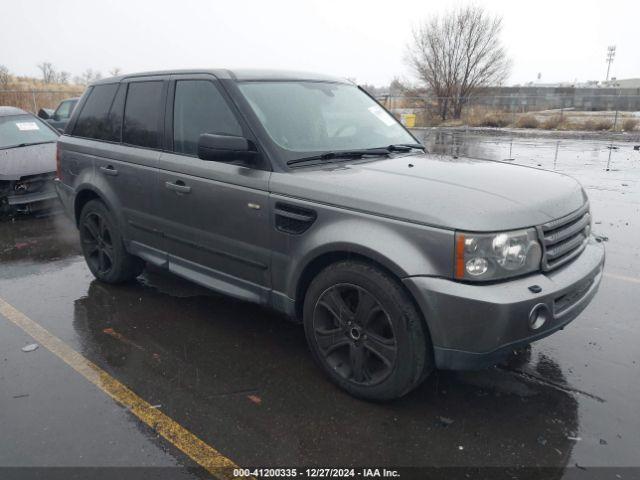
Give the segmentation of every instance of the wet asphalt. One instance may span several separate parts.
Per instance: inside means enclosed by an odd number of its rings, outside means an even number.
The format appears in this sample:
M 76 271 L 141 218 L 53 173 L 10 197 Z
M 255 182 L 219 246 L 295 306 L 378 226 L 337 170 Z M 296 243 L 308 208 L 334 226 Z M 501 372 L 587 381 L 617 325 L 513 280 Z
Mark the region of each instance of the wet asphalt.
M 496 367 L 476 372 L 436 372 L 418 389 L 395 403 L 375 404 L 354 399 L 333 386 L 311 360 L 301 327 L 267 310 L 223 297 L 166 273 L 149 269 L 131 285 L 111 286 L 94 281 L 80 254 L 74 225 L 62 215 L 0 223 L 0 297 L 30 317 L 170 417 L 241 466 L 396 466 L 551 467 L 555 478 L 608 466 L 607 477 L 630 478 L 640 465 L 640 154 L 631 144 L 596 141 L 514 139 L 430 132 L 425 141 L 433 152 L 508 161 L 569 174 L 581 180 L 591 199 L 595 233 L 606 240 L 607 262 L 600 292 L 582 315 L 562 331 L 540 341 Z M 130 466 L 193 467 L 194 462 L 44 348 L 27 353 L 20 349 L 34 340 L 0 315 L 0 466 Z M 201 472 L 174 470 L 175 478 L 203 476 Z

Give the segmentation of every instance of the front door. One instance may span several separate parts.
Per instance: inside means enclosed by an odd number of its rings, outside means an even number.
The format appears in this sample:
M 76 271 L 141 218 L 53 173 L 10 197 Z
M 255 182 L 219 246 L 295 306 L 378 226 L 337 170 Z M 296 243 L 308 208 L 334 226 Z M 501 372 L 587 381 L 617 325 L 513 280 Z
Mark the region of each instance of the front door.
M 268 213 L 268 183 L 270 172 L 255 165 L 247 165 L 200 160 L 197 156 L 197 144 L 200 134 L 209 133 L 240 135 L 247 134 L 214 77 L 202 75 L 197 77 L 176 77 L 172 82 L 169 94 L 169 118 L 167 131 L 172 139 L 169 152 L 162 153 L 159 161 L 158 186 L 162 226 L 169 258 L 169 269 L 196 282 L 237 297 L 262 303 L 267 302 L 270 283 L 270 227 Z

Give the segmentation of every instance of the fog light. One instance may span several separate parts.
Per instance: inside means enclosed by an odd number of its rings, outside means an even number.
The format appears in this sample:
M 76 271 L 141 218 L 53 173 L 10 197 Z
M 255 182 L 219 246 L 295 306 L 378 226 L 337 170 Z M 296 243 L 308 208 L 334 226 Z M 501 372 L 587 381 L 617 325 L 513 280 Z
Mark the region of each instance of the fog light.
M 538 304 L 534 306 L 529 315 L 529 327 L 533 330 L 537 330 L 544 326 L 550 318 L 550 312 L 548 308 L 545 304 Z
M 474 276 L 478 276 L 483 274 L 487 272 L 488 266 L 488 261 L 484 258 L 474 258 L 466 262 L 466 270 L 468 274 Z

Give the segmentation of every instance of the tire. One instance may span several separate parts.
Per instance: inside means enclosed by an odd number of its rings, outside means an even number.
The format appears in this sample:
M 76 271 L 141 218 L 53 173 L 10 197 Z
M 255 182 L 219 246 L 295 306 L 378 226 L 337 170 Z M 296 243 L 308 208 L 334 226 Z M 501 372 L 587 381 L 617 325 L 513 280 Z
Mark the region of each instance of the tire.
M 314 359 L 322 368 L 333 382 L 354 396 L 371 401 L 386 401 L 401 397 L 419 385 L 433 369 L 434 363 L 431 341 L 423 320 L 412 300 L 397 279 L 371 264 L 359 261 L 341 261 L 324 268 L 311 283 L 305 296 L 303 311 L 305 334 Z
M 79 224 L 81 246 L 87 265 L 95 277 L 101 281 L 111 284 L 122 283 L 133 279 L 142 273 L 145 264 L 140 258 L 130 255 L 125 249 L 121 233 L 117 225 L 117 221 L 101 200 L 90 200 L 83 208 L 80 215 Z

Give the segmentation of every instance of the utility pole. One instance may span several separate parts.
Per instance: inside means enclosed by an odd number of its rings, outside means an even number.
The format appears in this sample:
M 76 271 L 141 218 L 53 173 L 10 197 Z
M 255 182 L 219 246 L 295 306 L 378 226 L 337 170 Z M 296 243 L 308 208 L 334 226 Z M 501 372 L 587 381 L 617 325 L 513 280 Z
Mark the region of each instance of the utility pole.
M 616 45 L 612 45 L 607 47 L 607 56 L 606 61 L 608 65 L 607 68 L 606 80 L 608 83 L 609 77 L 611 64 L 613 61 L 615 56 L 616 50 Z

